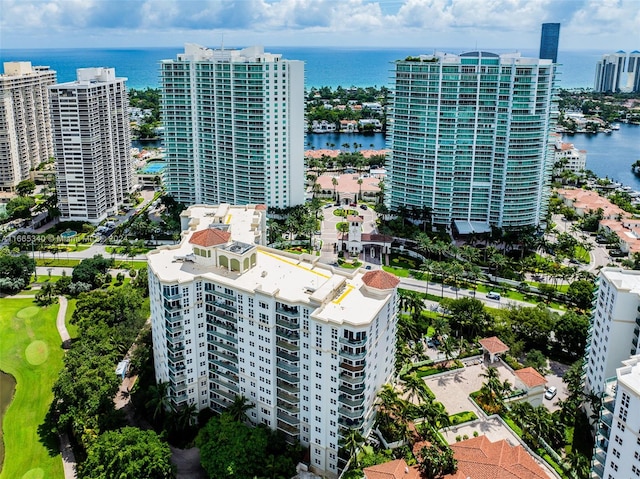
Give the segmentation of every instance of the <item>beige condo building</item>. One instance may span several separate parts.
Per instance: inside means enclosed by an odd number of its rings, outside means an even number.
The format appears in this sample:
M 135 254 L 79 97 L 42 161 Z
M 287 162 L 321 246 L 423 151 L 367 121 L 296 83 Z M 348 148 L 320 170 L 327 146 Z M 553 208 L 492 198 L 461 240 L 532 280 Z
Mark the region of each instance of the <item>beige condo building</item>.
M 47 87 L 56 83 L 56 72 L 45 66 L 32 66 L 30 62 L 4 62 L 4 72 L 0 77 L 0 192 L 13 192 L 19 182 L 29 178 L 29 171 L 48 159 L 53 155 L 53 147 L 51 133 L 48 93 Z

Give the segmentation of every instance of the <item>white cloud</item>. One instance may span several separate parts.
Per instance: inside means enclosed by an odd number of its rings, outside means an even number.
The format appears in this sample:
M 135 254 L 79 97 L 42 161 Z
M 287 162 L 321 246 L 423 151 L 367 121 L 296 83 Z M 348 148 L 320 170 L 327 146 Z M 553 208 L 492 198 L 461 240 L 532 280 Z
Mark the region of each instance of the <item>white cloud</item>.
M 586 48 L 638 48 L 624 43 L 637 38 L 640 30 L 640 11 L 638 0 L 0 0 L 0 27 L 2 44 L 9 48 L 23 46 L 78 46 L 78 38 L 86 38 L 98 43 L 89 46 L 109 46 L 116 38 L 125 43 L 129 35 L 138 46 L 183 42 L 179 38 L 190 39 L 220 34 L 238 39 L 232 43 L 243 44 L 253 40 L 272 45 L 282 44 L 305 45 L 312 40 L 315 45 L 344 45 L 397 46 L 424 45 L 427 38 L 440 45 L 454 45 L 479 41 L 489 47 L 501 47 L 510 43 L 516 48 L 535 45 L 541 23 L 547 21 L 562 21 L 561 45 Z

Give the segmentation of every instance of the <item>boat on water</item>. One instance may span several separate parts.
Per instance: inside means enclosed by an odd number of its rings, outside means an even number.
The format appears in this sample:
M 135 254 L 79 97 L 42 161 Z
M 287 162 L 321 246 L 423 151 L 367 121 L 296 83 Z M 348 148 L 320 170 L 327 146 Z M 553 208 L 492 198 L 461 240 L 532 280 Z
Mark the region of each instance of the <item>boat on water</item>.
M 610 128 L 612 129 L 610 130 L 620 130 L 620 124 L 618 123 L 613 123 L 615 124 L 611 124 Z

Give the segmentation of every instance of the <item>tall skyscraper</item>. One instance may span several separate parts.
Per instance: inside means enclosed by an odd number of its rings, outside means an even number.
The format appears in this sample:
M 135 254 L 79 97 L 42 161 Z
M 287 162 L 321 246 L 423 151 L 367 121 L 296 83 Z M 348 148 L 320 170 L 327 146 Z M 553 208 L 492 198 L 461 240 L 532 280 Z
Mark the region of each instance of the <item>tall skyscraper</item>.
M 56 162 L 57 191 L 62 218 L 97 223 L 116 212 L 118 206 L 133 187 L 133 167 L 130 152 L 131 147 L 127 92 L 125 85 L 126 78 L 116 78 L 114 68 L 83 68 L 77 70 L 77 80 L 50 86 L 51 115 L 54 140 L 54 154 Z
M 177 60 L 164 60 L 161 64 L 162 88 L 162 107 L 166 168 L 165 179 L 168 192 L 178 201 L 188 204 L 208 203 L 257 204 L 282 207 L 300 204 L 304 201 L 304 62 L 282 59 L 280 54 L 265 53 L 261 47 L 252 47 L 241 50 L 215 50 L 187 43 L 184 53 L 178 55 Z
M 620 92 L 623 82 L 622 78 L 625 71 L 626 60 L 627 54 L 621 50 L 613 54 L 603 55 L 602 59 L 597 63 L 596 68 L 594 91 L 596 92 L 611 93 Z
M 345 464 L 337 457 L 341 439 L 353 428 L 367 435 L 374 425 L 377 392 L 394 374 L 398 278 L 382 270 L 345 273 L 316 261 L 316 257 L 292 255 L 266 247 L 266 209 L 265 205 L 221 206 L 192 206 L 182 213 L 184 230 L 180 244 L 148 253 L 151 317 L 155 372 L 157 381 L 167 382 L 170 403 L 175 408 L 192 403 L 199 410 L 206 408 L 221 410 L 229 406 L 237 395 L 243 395 L 255 406 L 247 413 L 251 421 L 281 431 L 289 442 L 298 441 L 309 449 L 311 469 L 324 477 L 336 478 Z
M 640 51 L 634 50 L 629 55 L 627 61 L 627 80 L 626 85 L 624 89 L 629 92 L 640 93 Z
M 391 154 L 389 160 L 389 204 L 392 210 L 402 206 L 428 207 L 432 209 L 433 223 L 448 227 L 454 222 L 459 232 L 488 231 L 491 227 L 538 225 L 546 215 L 554 153 L 550 133 L 555 120 L 553 96 L 555 66 L 550 59 L 523 58 L 518 53 L 501 55 L 477 51 L 456 55 L 441 53 L 411 57 L 395 62 L 393 99 L 388 138 Z
M 47 87 L 56 82 L 56 72 L 45 66 L 32 66 L 30 62 L 4 62 L 4 74 L 0 75 L 0 191 L 12 192 L 19 182 L 29 178 L 29 171 L 50 158 L 53 154 L 49 108 L 49 103 Z
M 539 54 L 539 59 L 549 59 L 553 61 L 553 63 L 557 63 L 557 58 L 559 41 L 560 31 L 560 23 L 543 23 L 542 26 L 541 38 Z

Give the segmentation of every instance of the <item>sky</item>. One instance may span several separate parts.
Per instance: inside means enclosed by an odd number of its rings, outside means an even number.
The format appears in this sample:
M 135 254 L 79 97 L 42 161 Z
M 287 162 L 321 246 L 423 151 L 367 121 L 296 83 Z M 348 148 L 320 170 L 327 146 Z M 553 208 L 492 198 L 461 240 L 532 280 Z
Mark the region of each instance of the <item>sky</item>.
M 640 0 L 0 0 L 0 48 L 108 48 L 180 46 L 188 41 L 214 47 L 221 45 L 242 46 L 257 44 L 268 46 L 393 47 L 529 48 L 539 42 L 541 24 L 545 22 L 561 22 L 560 48 L 564 50 L 590 50 L 611 51 L 640 49 Z

